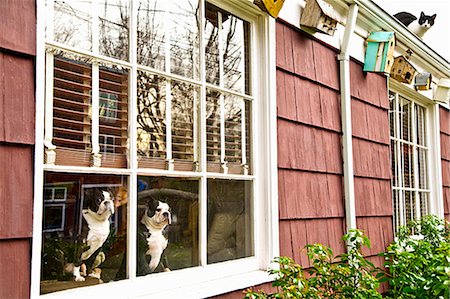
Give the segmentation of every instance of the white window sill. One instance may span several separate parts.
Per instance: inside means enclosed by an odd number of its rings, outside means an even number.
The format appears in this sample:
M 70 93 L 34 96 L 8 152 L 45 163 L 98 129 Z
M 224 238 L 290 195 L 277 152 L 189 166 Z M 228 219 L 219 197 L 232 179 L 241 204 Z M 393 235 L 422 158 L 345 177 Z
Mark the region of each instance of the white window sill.
M 133 281 L 122 281 L 103 284 L 58 292 L 40 296 L 39 298 L 108 298 L 121 298 L 119 299 L 143 298 L 204 298 L 244 289 L 261 284 L 273 281 L 267 271 L 258 270 L 225 276 L 208 279 L 202 279 L 188 270 L 182 275 L 178 275 L 172 276 L 173 280 L 168 280 L 164 273 L 154 275 L 153 279 L 146 277 L 138 278 Z M 165 276 L 164 281 L 159 280 Z

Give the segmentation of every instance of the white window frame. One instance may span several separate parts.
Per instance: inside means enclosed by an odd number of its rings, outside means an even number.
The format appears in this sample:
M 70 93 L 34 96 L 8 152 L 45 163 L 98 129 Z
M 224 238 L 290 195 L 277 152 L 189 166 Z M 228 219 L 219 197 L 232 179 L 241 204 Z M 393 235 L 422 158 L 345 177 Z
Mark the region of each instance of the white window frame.
M 143 277 L 136 277 L 135 254 L 130 256 L 129 278 L 124 280 L 48 294 L 40 295 L 40 285 L 43 201 L 44 170 L 65 172 L 119 174 L 128 175 L 130 179 L 130 186 L 137 186 L 137 165 L 131 165 L 130 169 L 119 170 L 115 169 L 82 167 L 71 167 L 52 165 L 44 165 L 44 149 L 45 77 L 45 5 L 43 1 L 37 1 L 37 44 L 36 67 L 36 130 L 33 233 L 31 276 L 31 298 L 65 298 L 100 297 L 140 298 L 151 296 L 156 298 L 167 297 L 197 298 L 216 295 L 271 281 L 273 279 L 266 271 L 273 258 L 279 255 L 277 162 L 276 113 L 276 95 L 275 36 L 275 20 L 259 10 L 251 2 L 244 0 L 233 0 L 225 1 L 214 0 L 208 1 L 251 23 L 251 55 L 255 58 L 251 67 L 253 89 L 256 100 L 253 105 L 252 127 L 254 131 L 253 150 L 254 193 L 253 207 L 254 229 L 254 256 L 242 259 L 178 270 L 168 273 L 157 273 Z M 192 177 L 192 173 L 151 170 L 152 174 L 160 174 L 164 176 L 185 176 Z M 136 231 L 136 214 L 135 209 L 130 209 L 128 227 L 129 231 Z M 206 208 L 202 210 L 203 229 L 199 233 L 205 235 L 201 238 L 206 241 Z M 135 239 L 131 237 L 128 241 L 128 250 L 132 253 L 136 245 Z M 138 196 L 135 188 L 130 188 L 130 202 Z M 136 150 L 131 150 L 131 159 L 136 163 Z M 136 140 L 135 130 L 130 131 L 130 140 Z M 224 176 L 217 174 L 217 178 L 230 178 L 230 175 Z M 136 119 L 135 112 L 131 112 L 131 119 Z M 236 179 L 244 178 L 237 174 Z M 135 104 L 133 99 L 129 105 Z
M 444 217 L 444 209 L 442 189 L 442 170 L 441 161 L 440 138 L 440 133 L 439 104 L 412 89 L 408 86 L 393 79 L 389 79 L 389 91 L 395 94 L 396 98 L 400 96 L 410 101 L 415 105 L 419 105 L 425 108 L 426 127 L 425 140 L 428 150 L 427 165 L 428 187 L 429 192 L 428 203 L 428 214 L 432 214 L 442 218 Z M 391 186 L 392 190 L 393 224 L 393 228 L 397 228 L 394 216 L 396 212 L 394 208 L 394 185 L 392 180 Z M 416 175 L 414 188 L 408 188 L 409 191 L 417 192 L 420 189 L 416 188 L 418 177 Z M 414 173 L 418 173 L 416 161 L 416 156 L 414 153 L 413 158 L 413 166 L 415 169 Z M 406 225 L 404 218 L 399 215 L 400 218 L 399 225 Z M 413 116 L 411 119 L 411 126 L 415 126 L 415 121 L 414 117 L 415 111 L 413 110 Z M 404 190 L 403 187 L 396 187 L 395 190 Z M 398 127 L 398 120 L 396 117 L 397 125 Z M 393 140 L 392 135 L 389 140 Z M 413 133 L 413 138 L 415 137 L 415 133 Z M 397 157 L 400 157 L 397 152 Z

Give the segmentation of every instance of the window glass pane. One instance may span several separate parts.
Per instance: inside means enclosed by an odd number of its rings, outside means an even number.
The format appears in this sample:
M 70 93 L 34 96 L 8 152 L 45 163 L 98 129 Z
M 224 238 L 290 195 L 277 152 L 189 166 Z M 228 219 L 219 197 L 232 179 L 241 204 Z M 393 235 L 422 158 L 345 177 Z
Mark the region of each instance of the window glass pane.
M 404 221 L 406 221 L 401 225 L 404 225 L 411 221 L 415 219 L 415 192 L 405 191 L 403 192 L 404 196 L 404 217 L 405 217 Z
M 138 250 L 137 257 L 137 275 L 140 276 L 163 271 L 180 269 L 199 265 L 199 228 L 199 204 L 198 199 L 199 181 L 195 179 L 138 176 L 138 219 L 137 246 Z
M 417 138 L 416 142 L 417 144 L 425 146 L 426 145 L 425 126 L 426 126 L 425 121 L 425 108 L 418 105 L 415 105 L 416 115 L 416 134 Z
M 197 13 L 199 10 L 199 2 L 196 0 L 164 0 L 164 4 L 169 16 L 169 21 L 167 27 L 170 38 L 170 68 L 169 72 L 189 78 L 200 79 L 199 61 L 199 25 Z
M 92 81 L 92 67 L 77 57 L 72 57 L 63 53 L 64 55 L 57 55 L 54 59 L 54 78 L 53 101 L 53 143 L 56 147 L 56 164 L 64 165 L 83 166 L 89 166 L 92 152 L 91 137 L 91 119 L 90 115 L 91 107 Z
M 249 109 L 250 102 L 238 97 L 229 95 L 224 95 L 225 129 L 225 161 L 227 161 L 227 165 L 230 173 L 237 173 L 242 174 L 244 168 L 248 168 L 247 161 L 249 141 L 246 137 L 250 135 L 249 127 L 250 121 L 248 118 L 250 114 L 245 110 Z
M 165 70 L 165 58 L 166 52 L 164 43 L 165 39 L 165 28 L 164 21 L 166 16 L 165 13 L 165 1 L 151 0 L 139 0 L 134 2 L 137 7 L 137 63 L 144 65 L 160 70 Z
M 391 156 L 390 154 L 391 160 L 391 164 L 392 182 L 393 186 L 399 186 L 398 177 L 398 166 L 397 147 L 398 141 L 395 141 L 391 140 Z
M 397 133 L 395 129 L 396 127 L 396 123 L 397 113 L 396 109 L 397 109 L 395 101 L 395 93 L 394 95 L 391 91 L 389 94 L 389 102 L 390 106 L 389 111 L 390 133 L 390 136 L 393 137 L 397 137 Z
M 206 5 L 206 21 L 204 33 L 205 56 L 206 72 L 206 80 L 207 82 L 218 86 L 220 81 L 220 75 L 219 68 L 220 64 L 219 43 L 219 33 L 218 12 L 216 7 L 208 3 Z
M 409 145 L 403 143 L 401 147 L 402 151 L 402 155 L 403 159 L 402 161 L 403 179 L 403 187 L 409 187 L 413 188 L 414 186 L 414 175 L 413 154 L 413 147 Z
M 175 161 L 175 170 L 183 170 L 190 171 L 195 170 L 197 164 L 199 160 L 198 139 L 198 122 L 200 97 L 200 93 L 199 89 L 190 84 L 172 80 L 170 85 L 171 91 L 172 143 L 172 154 Z
M 253 235 L 251 198 L 252 198 L 252 181 L 237 181 L 213 179 L 208 179 L 208 215 L 207 220 L 208 224 L 207 231 L 208 236 L 207 245 L 207 255 L 208 263 L 213 263 L 247 257 L 253 255 L 252 235 Z
M 207 82 L 230 89 L 234 91 L 250 94 L 250 79 L 249 72 L 250 68 L 249 35 L 249 23 L 238 18 L 231 14 L 220 9 L 213 5 L 207 3 L 206 8 L 205 42 L 206 68 L 206 78 Z
M 418 188 L 421 189 L 428 189 L 427 170 L 428 172 L 427 161 L 427 156 L 428 150 L 426 149 L 418 148 L 417 150 L 418 164 L 419 180 L 419 184 Z
M 208 171 L 215 172 L 223 171 L 223 167 L 227 168 L 228 173 L 239 174 L 246 174 L 249 168 L 250 154 L 250 139 L 251 133 L 250 128 L 251 102 L 243 99 L 239 97 L 227 94 L 222 94 L 213 90 L 207 90 L 206 121 L 207 133 L 207 151 Z
M 57 173 L 46 172 L 44 178 L 44 196 L 49 199 L 50 194 L 54 194 L 58 202 L 44 201 L 43 208 L 43 221 L 41 267 L 41 294 L 123 279 L 127 277 L 125 253 L 127 249 L 126 242 L 127 222 L 128 178 L 124 176 Z M 93 273 L 97 276 L 88 276 Z
M 91 3 L 81 0 L 69 0 L 65 1 L 54 1 L 54 40 L 65 44 L 69 46 L 79 48 L 85 50 L 92 51 L 92 26 Z
M 222 38 L 224 74 L 224 87 L 238 92 L 247 93 L 249 92 L 248 84 L 249 82 L 248 74 L 249 66 L 249 61 L 248 57 L 249 53 L 248 49 L 249 27 L 248 23 L 230 14 L 223 13 L 222 17 L 223 27 Z
M 412 132 L 411 113 L 412 115 L 411 105 L 412 105 L 410 101 L 402 97 L 400 97 L 400 115 L 401 119 L 400 123 L 402 124 L 401 127 L 401 134 L 403 135 L 399 136 L 399 137 L 406 141 L 412 141 Z
M 207 151 L 208 171 L 220 172 L 221 156 L 221 118 L 220 93 L 214 90 L 207 90 L 206 107 L 206 119 L 207 141 Z
M 425 192 L 418 192 L 419 198 L 420 213 L 421 217 L 422 217 L 429 214 L 429 204 L 428 206 L 429 193 Z
M 100 53 L 107 56 L 122 60 L 129 61 L 129 28 L 130 8 L 128 0 L 98 0 L 99 17 L 100 27 L 100 38 L 99 43 L 100 49 Z
M 100 67 L 99 76 L 99 84 L 100 88 L 99 97 L 99 136 L 100 152 L 102 155 L 102 166 L 107 167 L 127 168 L 128 132 L 128 70 L 112 65 Z
M 137 90 L 137 145 L 139 161 L 139 167 L 144 167 L 164 169 L 166 156 L 166 96 L 167 82 L 165 78 L 142 71 L 138 71 Z

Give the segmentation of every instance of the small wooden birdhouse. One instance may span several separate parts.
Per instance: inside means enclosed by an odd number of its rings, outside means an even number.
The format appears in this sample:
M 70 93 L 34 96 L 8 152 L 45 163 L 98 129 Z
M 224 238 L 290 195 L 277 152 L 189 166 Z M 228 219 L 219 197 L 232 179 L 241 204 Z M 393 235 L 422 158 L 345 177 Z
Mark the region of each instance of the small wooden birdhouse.
M 260 9 L 270 14 L 272 17 L 277 18 L 280 11 L 283 5 L 285 0 L 254 0 L 253 3 L 257 5 Z
M 318 32 L 321 32 L 332 36 L 337 29 L 337 25 L 339 18 L 338 14 L 334 11 L 333 7 L 326 3 L 322 0 L 306 0 L 306 4 L 304 9 L 302 13 L 300 24 L 303 26 L 308 27 Z
M 394 32 L 372 32 L 367 39 L 367 47 L 365 55 L 364 70 L 366 72 L 373 72 L 390 73 L 393 64 L 394 58 L 393 59 L 395 44 L 395 36 Z
M 416 72 L 416 70 L 410 62 L 403 56 L 399 56 L 394 59 L 394 62 L 390 73 L 391 77 L 395 79 L 400 82 L 404 83 L 411 84 L 412 81 Z
M 431 87 L 432 77 L 430 73 L 424 72 L 425 73 L 420 73 L 415 76 L 414 86 L 416 90 L 427 90 L 431 89 Z

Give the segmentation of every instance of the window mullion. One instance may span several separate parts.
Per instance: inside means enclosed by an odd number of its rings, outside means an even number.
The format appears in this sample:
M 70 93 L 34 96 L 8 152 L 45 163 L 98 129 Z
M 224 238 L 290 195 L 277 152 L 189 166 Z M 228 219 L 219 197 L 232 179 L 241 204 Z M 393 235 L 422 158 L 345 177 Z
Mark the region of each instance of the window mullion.
M 171 111 L 172 101 L 171 84 L 171 80 L 166 80 L 166 91 L 165 89 L 166 97 L 166 105 L 165 109 L 166 117 L 166 155 L 167 169 L 171 171 L 174 170 L 174 164 L 172 150 L 172 115 Z M 165 55 L 165 71 L 170 74 L 171 71 L 171 65 L 170 42 L 170 28 L 169 24 L 170 20 L 170 14 L 166 7 L 164 14 L 165 18 L 164 27 L 164 33 Z
M 46 54 L 46 67 L 45 74 L 46 78 L 45 89 L 45 123 L 44 144 L 46 148 L 45 153 L 45 163 L 55 165 L 56 155 L 55 151 L 56 147 L 52 142 L 53 136 L 53 88 L 54 80 L 53 76 L 54 60 L 54 54 L 49 51 Z
M 101 166 L 101 159 L 99 141 L 99 99 L 100 95 L 99 88 L 99 66 L 98 61 L 94 60 L 92 64 L 92 79 L 91 118 L 91 133 L 92 155 L 92 166 Z M 91 1 L 92 19 L 92 49 L 94 54 L 99 54 L 99 27 L 98 6 L 96 1 Z
M 225 104 L 224 95 L 222 92 L 219 97 L 220 117 L 220 155 L 221 167 L 223 174 L 228 172 L 227 164 L 225 160 Z M 223 34 L 222 13 L 218 11 L 218 36 L 219 58 L 219 86 L 224 89 L 224 60 L 223 62 L 224 55 Z
M 417 139 L 418 135 L 417 128 L 417 118 L 418 116 L 416 112 L 416 106 L 415 102 L 412 102 L 411 117 L 412 135 L 413 147 L 413 151 L 412 153 L 413 157 L 413 161 L 414 187 L 415 192 L 414 203 L 415 208 L 414 215 L 415 219 L 419 219 L 421 216 L 420 201 L 418 189 L 419 189 L 419 178 L 420 174 L 418 169 L 418 165 L 419 161 L 417 151 Z
M 398 140 L 396 143 L 397 157 L 397 174 L 398 172 L 397 180 L 397 184 L 400 189 L 397 195 L 398 201 L 398 205 L 399 215 L 397 215 L 399 219 L 399 224 L 403 224 L 405 217 L 404 212 L 405 214 L 405 202 L 404 204 L 405 197 L 403 189 L 404 187 L 404 181 L 403 160 L 403 155 L 401 149 L 402 144 L 401 140 L 402 132 L 402 124 L 404 124 L 400 122 L 401 117 L 400 104 L 400 100 L 398 94 L 396 94 L 395 99 L 395 116 L 396 114 L 395 120 L 397 129 L 396 131 Z
M 199 10 L 200 18 L 199 38 L 200 68 L 200 78 L 202 83 L 200 93 L 201 91 L 200 100 L 200 114 L 197 123 L 199 123 L 200 135 L 200 165 L 202 176 L 200 183 L 199 206 L 199 244 L 200 266 L 207 266 L 207 176 L 207 147 L 206 108 L 206 83 L 205 38 L 205 27 L 206 23 L 205 14 L 205 1 L 200 0 Z
M 127 241 L 127 253 L 128 277 L 132 279 L 136 278 L 137 268 L 137 190 L 137 142 L 137 85 L 137 7 L 138 5 L 136 1 L 130 1 L 130 24 L 129 22 L 130 34 L 129 58 L 132 66 L 131 68 L 129 80 L 129 115 L 129 147 L 129 166 L 131 169 L 131 174 L 129 182 L 129 199 L 127 225 L 128 226 Z

